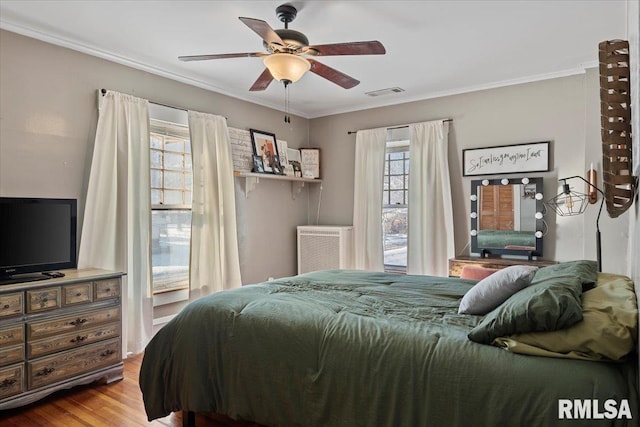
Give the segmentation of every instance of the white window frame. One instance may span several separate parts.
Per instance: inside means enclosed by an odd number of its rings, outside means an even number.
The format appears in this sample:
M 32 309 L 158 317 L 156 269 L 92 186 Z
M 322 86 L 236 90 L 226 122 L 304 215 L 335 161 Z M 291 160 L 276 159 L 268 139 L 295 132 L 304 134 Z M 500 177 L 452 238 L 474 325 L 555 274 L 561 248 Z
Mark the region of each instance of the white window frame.
M 386 146 L 385 159 L 385 170 L 389 172 L 384 174 L 384 178 L 389 177 L 389 186 L 387 190 L 383 190 L 383 215 L 385 209 L 402 208 L 409 209 L 408 192 L 408 170 L 406 164 L 409 159 L 409 140 L 401 139 L 403 140 L 388 141 Z M 407 153 L 405 158 L 402 159 L 403 167 L 403 172 L 401 176 L 403 176 L 403 204 L 391 204 L 391 176 L 400 176 L 396 174 L 392 175 L 391 172 L 391 161 L 389 158 L 390 153 L 397 153 L 400 152 Z M 388 264 L 384 264 L 385 271 L 402 273 L 406 273 L 406 266 Z M 384 197 L 388 194 L 388 197 Z

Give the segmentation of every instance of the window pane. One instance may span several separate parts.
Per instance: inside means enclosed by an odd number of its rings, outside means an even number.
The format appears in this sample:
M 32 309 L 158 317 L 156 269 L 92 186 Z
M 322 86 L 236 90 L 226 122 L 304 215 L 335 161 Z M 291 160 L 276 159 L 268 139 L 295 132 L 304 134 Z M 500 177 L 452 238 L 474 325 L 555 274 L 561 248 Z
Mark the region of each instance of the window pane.
M 151 150 L 150 165 L 153 168 L 162 168 L 162 152 L 158 150 Z
M 184 143 L 184 152 L 187 153 L 191 153 L 191 145 L 189 140 L 185 140 Z
M 403 193 L 403 191 L 391 191 L 390 198 L 390 204 L 404 204 Z
M 389 161 L 387 160 L 385 160 L 384 165 L 384 175 L 388 175 L 389 173 Z
M 182 191 L 169 190 L 165 190 L 164 193 L 164 204 L 167 205 L 182 205 L 184 204 Z
M 190 170 L 192 170 L 192 159 L 191 155 L 187 154 L 186 156 L 185 154 L 185 169 Z
M 387 175 L 385 175 L 383 181 L 383 188 L 384 190 L 388 190 L 389 188 L 389 176 Z
M 386 190 L 384 191 L 383 192 L 383 205 L 388 205 L 389 203 L 389 192 L 390 191 Z
M 395 160 L 397 161 L 391 161 L 390 164 L 390 174 L 394 175 L 395 174 L 403 174 L 404 170 L 403 169 L 403 161 L 399 161 Z
M 385 266 L 403 267 L 406 268 L 407 262 L 407 218 L 408 208 L 383 208 L 383 215 L 384 249 L 384 262 Z
M 154 188 L 161 188 L 162 186 L 162 171 L 158 170 L 151 170 L 151 187 Z
M 405 165 L 405 173 L 408 174 L 409 172 L 409 161 L 408 159 L 404 161 Z
M 185 185 L 185 189 L 190 190 L 193 188 L 193 183 L 192 174 L 187 173 L 187 174 L 184 175 Z
M 390 160 L 399 160 L 403 159 L 403 156 L 404 152 L 393 152 L 389 153 Z
M 185 204 L 187 205 L 191 205 L 192 203 L 192 192 L 188 191 L 184 193 L 185 200 Z
M 182 173 L 176 172 L 166 171 L 164 174 L 164 187 L 172 189 L 182 189 Z
M 162 138 L 160 135 L 152 134 L 151 133 L 150 140 L 150 147 L 153 148 L 162 148 Z
M 183 167 L 183 154 L 167 153 L 165 155 L 165 169 L 182 169 Z
M 398 176 L 391 176 L 390 179 L 390 188 L 393 190 L 399 190 L 404 189 L 404 177 L 405 176 L 402 175 Z
M 151 217 L 152 223 L 152 275 L 154 291 L 169 289 L 173 287 L 185 285 L 189 283 L 189 269 L 191 222 L 191 211 L 178 211 L 154 210 Z
M 153 205 L 157 205 L 161 204 L 162 201 L 161 196 L 162 191 L 160 190 L 152 189 L 151 192 L 151 204 Z
M 183 149 L 184 145 L 182 140 L 168 137 L 165 140 L 165 146 L 164 146 L 166 151 L 183 152 L 184 148 Z

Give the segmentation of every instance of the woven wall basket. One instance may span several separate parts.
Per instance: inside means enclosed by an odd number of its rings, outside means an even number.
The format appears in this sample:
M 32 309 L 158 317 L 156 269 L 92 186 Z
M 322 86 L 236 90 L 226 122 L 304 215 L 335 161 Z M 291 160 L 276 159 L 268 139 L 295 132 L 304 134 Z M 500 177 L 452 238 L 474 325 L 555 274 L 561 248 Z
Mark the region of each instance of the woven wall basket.
M 633 202 L 636 182 L 632 174 L 632 153 L 630 83 L 629 48 L 628 41 L 621 40 L 601 41 L 599 48 L 600 93 L 601 107 L 601 127 L 603 162 L 603 173 L 604 191 L 607 209 L 610 217 L 615 218 L 627 210 Z

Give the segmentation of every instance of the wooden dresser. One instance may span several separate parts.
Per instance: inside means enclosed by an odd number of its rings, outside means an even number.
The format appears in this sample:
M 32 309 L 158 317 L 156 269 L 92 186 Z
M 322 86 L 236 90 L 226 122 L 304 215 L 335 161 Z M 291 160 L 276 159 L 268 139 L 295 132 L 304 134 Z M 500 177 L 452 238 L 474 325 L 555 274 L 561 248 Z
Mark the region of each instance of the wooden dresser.
M 555 264 L 557 263 L 555 261 L 541 260 L 512 259 L 500 258 L 487 258 L 464 256 L 457 256 L 459 257 L 449 259 L 449 277 L 459 277 L 464 266 L 466 265 L 470 265 L 489 268 L 500 269 L 513 265 L 532 265 L 542 267 Z
M 0 285 L 0 411 L 27 404 L 42 398 L 55 391 L 103 379 L 108 383 L 123 378 L 121 331 L 122 330 L 121 273 L 92 269 L 82 270 L 64 270 L 65 277 L 32 282 Z

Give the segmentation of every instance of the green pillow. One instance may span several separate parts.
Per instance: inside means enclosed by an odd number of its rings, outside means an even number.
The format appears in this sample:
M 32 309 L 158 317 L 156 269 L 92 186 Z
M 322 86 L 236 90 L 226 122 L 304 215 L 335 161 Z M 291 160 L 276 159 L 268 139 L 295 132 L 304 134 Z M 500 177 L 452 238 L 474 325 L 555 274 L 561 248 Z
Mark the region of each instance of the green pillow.
M 578 260 L 574 261 L 564 262 L 540 268 L 536 273 L 531 283 L 535 284 L 551 277 L 566 276 L 574 277 L 578 278 L 583 286 L 583 290 L 589 289 L 596 283 L 597 279 L 598 270 L 596 261 L 584 260 Z
M 481 321 L 468 335 L 469 339 L 476 342 L 487 344 L 491 344 L 495 338 L 509 335 L 529 332 L 552 331 L 566 328 L 582 320 L 582 307 L 581 303 L 582 287 L 580 278 L 566 275 L 551 277 L 539 278 L 537 282 L 515 293 L 503 303 L 485 316 Z

